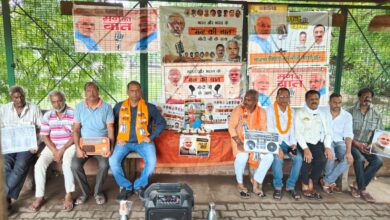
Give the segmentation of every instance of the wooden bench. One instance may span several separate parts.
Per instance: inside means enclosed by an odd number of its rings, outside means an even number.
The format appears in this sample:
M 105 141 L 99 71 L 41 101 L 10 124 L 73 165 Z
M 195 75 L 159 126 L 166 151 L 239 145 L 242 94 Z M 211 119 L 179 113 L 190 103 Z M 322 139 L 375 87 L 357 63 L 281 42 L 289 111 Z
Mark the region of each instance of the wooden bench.
M 125 160 L 124 160 L 123 164 L 125 175 L 127 174 L 129 179 L 132 180 L 133 180 L 137 177 L 139 166 L 138 168 L 139 159 L 143 159 L 142 158 L 139 154 L 135 152 L 132 152 L 127 155 Z

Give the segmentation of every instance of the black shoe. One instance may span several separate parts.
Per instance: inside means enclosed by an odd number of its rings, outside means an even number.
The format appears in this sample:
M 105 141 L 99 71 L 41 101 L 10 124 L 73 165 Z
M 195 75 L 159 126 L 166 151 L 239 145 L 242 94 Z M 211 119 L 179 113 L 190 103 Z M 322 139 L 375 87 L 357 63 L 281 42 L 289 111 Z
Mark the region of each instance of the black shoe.
M 128 200 L 128 196 L 129 197 L 133 194 L 133 190 L 128 190 L 124 188 L 123 188 L 120 193 L 117 197 L 118 202 L 119 201 L 124 200 Z
M 12 204 L 11 206 L 12 203 L 11 198 L 7 197 L 7 209 L 8 215 L 11 215 L 13 210 L 12 209 Z

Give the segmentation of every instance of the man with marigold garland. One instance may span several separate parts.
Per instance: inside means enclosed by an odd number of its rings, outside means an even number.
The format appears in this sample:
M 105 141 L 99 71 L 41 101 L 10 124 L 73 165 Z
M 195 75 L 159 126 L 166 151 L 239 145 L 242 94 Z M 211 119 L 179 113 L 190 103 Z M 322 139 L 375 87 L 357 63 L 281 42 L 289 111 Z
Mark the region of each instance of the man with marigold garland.
M 301 196 L 299 192 L 294 189 L 299 176 L 302 163 L 302 155 L 297 149 L 297 142 L 295 135 L 294 118 L 295 114 L 293 110 L 290 106 L 290 91 L 286 88 L 279 88 L 276 96 L 276 100 L 273 105 L 268 106 L 266 110 L 267 112 L 267 125 L 269 132 L 274 132 L 279 134 L 279 144 L 280 146 L 278 155 L 274 155 L 273 167 L 273 174 L 274 178 L 273 181 L 274 189 L 273 198 L 276 200 L 281 200 L 283 195 L 283 159 L 285 153 L 292 161 L 292 165 L 289 176 L 286 183 L 286 189 L 293 199 L 297 200 L 301 198 Z

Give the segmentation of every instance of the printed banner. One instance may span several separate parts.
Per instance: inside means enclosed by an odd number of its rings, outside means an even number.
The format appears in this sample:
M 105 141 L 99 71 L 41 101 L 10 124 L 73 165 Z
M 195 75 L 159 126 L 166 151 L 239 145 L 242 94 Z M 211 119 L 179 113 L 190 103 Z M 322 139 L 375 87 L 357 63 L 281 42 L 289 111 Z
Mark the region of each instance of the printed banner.
M 328 101 L 328 83 L 329 85 L 328 71 L 328 67 L 296 67 L 292 69 L 286 67 L 282 68 L 277 67 L 256 66 L 249 68 L 249 87 L 258 91 L 259 93 L 259 105 L 264 107 L 270 105 L 275 101 L 277 89 L 283 87 L 290 89 L 290 105 L 296 107 L 302 107 L 305 102 L 305 93 L 309 90 L 316 90 L 320 92 L 320 105 L 327 105 Z
M 184 128 L 184 106 L 183 104 L 179 105 L 176 105 L 166 104 L 162 106 L 162 115 L 165 119 L 167 123 L 166 129 L 170 130 L 174 130 L 178 131 Z
M 137 9 L 125 10 L 99 6 L 85 6 L 75 5 L 73 12 L 74 33 L 75 51 L 78 52 L 101 53 L 130 52 L 141 52 L 146 51 L 151 52 L 155 52 L 159 50 L 157 25 L 158 9 Z
M 242 101 L 238 99 L 207 99 L 209 100 L 204 100 L 204 105 L 205 107 L 203 115 L 203 124 L 205 129 L 208 130 L 220 130 L 227 129 L 228 127 L 227 123 L 231 113 L 235 107 L 239 105 Z
M 277 133 L 265 132 L 253 130 L 246 130 L 244 133 L 244 150 L 249 152 L 270 153 L 274 154 L 278 154 L 279 144 L 278 145 L 279 138 L 279 134 Z M 258 158 L 254 158 L 254 160 L 258 160 Z M 257 156 L 259 155 L 254 155 Z
M 390 132 L 388 132 L 377 129 L 374 134 L 372 141 L 372 144 L 369 145 L 369 151 L 371 154 L 375 154 L 379 156 L 384 157 L 390 158 Z
M 165 99 L 167 104 L 182 104 L 189 99 L 210 99 L 214 98 L 225 99 L 229 99 L 240 98 L 243 86 L 242 83 L 241 64 L 235 65 L 209 64 L 208 65 L 202 64 L 194 66 L 195 65 L 186 65 L 183 64 L 179 65 L 164 65 L 165 85 Z
M 266 12 L 262 13 L 253 13 L 249 15 L 248 29 L 249 33 L 248 47 L 249 65 L 269 64 L 273 65 L 286 64 L 292 67 L 300 64 L 319 65 L 324 65 L 328 63 L 329 57 L 331 30 L 331 15 L 326 12 L 291 12 L 287 14 L 286 12 Z
M 179 154 L 181 156 L 194 156 L 209 157 L 210 153 L 210 137 L 209 135 L 205 136 L 195 135 L 180 135 L 180 139 Z
M 241 8 L 201 7 L 190 8 L 165 6 L 160 8 L 161 53 L 162 59 L 164 63 L 181 62 L 241 62 L 243 16 L 243 12 Z

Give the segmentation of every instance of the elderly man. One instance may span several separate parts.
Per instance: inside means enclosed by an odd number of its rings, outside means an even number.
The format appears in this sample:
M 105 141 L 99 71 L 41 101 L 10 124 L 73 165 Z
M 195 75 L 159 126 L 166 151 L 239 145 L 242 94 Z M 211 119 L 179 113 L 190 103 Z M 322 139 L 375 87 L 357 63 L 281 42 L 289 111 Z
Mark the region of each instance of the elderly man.
M 229 133 L 232 139 L 232 143 L 233 153 L 235 157 L 234 166 L 237 184 L 237 188 L 239 192 L 240 197 L 245 199 L 251 197 L 243 183 L 243 178 L 244 170 L 248 161 L 249 153 L 245 151 L 243 146 L 244 138 L 244 126 L 247 126 L 249 130 L 267 131 L 267 118 L 265 110 L 264 110 L 257 105 L 258 99 L 258 92 L 252 89 L 247 91 L 244 97 L 243 104 L 236 107 L 232 112 L 228 124 Z M 258 184 L 262 184 L 268 169 L 272 166 L 273 154 L 265 154 L 261 156 L 261 160 L 253 178 L 253 192 L 260 197 L 264 196 L 262 190 L 258 188 Z
M 363 88 L 358 93 L 358 97 L 359 101 L 352 107 L 347 110 L 352 115 L 353 121 L 353 128 L 354 138 L 352 141 L 352 148 L 351 150 L 354 161 L 354 166 L 356 179 L 351 186 L 352 197 L 360 197 L 368 202 L 375 203 L 376 201 L 366 189 L 366 188 L 372 179 L 383 164 L 383 160 L 379 156 L 369 153 L 368 145 L 370 143 L 376 129 L 384 130 L 381 116 L 372 104 L 372 99 L 374 96 L 374 92 L 368 88 Z M 369 162 L 366 164 L 366 160 Z
M 95 30 L 95 24 L 92 17 L 84 16 L 83 16 L 77 19 L 76 26 L 77 31 L 73 34 L 75 34 L 75 44 L 78 51 L 86 51 L 84 52 L 91 51 L 101 51 L 101 49 L 98 44 L 92 37 L 93 34 Z
M 189 137 L 188 137 L 184 139 L 183 144 L 180 148 L 180 155 L 196 155 L 196 150 L 193 146 L 192 139 Z
M 226 84 L 225 91 L 226 97 L 224 98 L 240 98 L 241 88 L 240 84 L 241 80 L 241 72 L 239 68 L 233 68 L 229 70 L 229 74 L 228 75 L 230 82 L 227 86 Z
M 238 42 L 235 40 L 229 40 L 226 45 L 227 45 L 226 48 L 228 56 L 228 61 L 231 62 L 240 62 L 241 58 L 239 54 L 240 50 Z
M 297 200 L 301 198 L 300 194 L 294 189 L 299 176 L 302 163 L 302 155 L 297 149 L 297 142 L 295 136 L 295 128 L 294 123 L 295 115 L 294 111 L 290 106 L 290 91 L 286 88 L 279 88 L 276 97 L 276 101 L 274 104 L 267 107 L 267 126 L 269 132 L 274 132 L 279 134 L 279 144 L 280 142 L 279 154 L 274 156 L 273 168 L 274 180 L 273 179 L 274 191 L 273 198 L 277 200 L 281 200 L 283 195 L 282 191 L 283 185 L 283 159 L 285 153 L 292 161 L 292 166 L 290 169 L 290 174 L 286 183 L 286 189 L 293 199 Z
M 185 99 L 185 95 L 186 93 L 182 82 L 180 82 L 182 76 L 180 71 L 176 68 L 173 68 L 169 70 L 168 75 L 168 82 L 165 87 L 165 95 L 166 103 L 169 104 L 183 104 Z
M 322 199 L 322 196 L 314 190 L 314 184 L 317 184 L 324 169 L 326 164 L 326 159 L 332 160 L 331 143 L 331 132 L 325 120 L 325 118 L 318 109 L 319 100 L 320 96 L 318 91 L 310 90 L 305 95 L 305 101 L 306 103 L 303 109 L 296 114 L 295 122 L 296 130 L 296 136 L 298 143 L 298 148 L 303 155 L 304 161 L 301 169 L 302 183 L 302 188 L 303 196 L 308 199 L 314 199 L 318 200 Z
M 46 146 L 40 155 L 35 167 L 35 176 L 36 190 L 34 202 L 30 205 L 29 209 L 34 212 L 38 211 L 45 201 L 43 196 L 45 191 L 46 175 L 47 169 L 50 163 L 54 161 L 62 164 L 62 169 L 64 174 L 64 178 L 66 194 L 64 199 L 63 208 L 64 211 L 71 211 L 73 208 L 73 201 L 72 194 L 75 190 L 74 179 L 71 168 L 71 162 L 75 152 L 75 148 L 73 138 L 72 129 L 74 117 L 74 113 L 72 108 L 66 105 L 65 94 L 61 91 L 53 91 L 48 95 L 53 108 L 45 113 L 42 120 L 42 125 L 40 134 Z
M 266 16 L 259 16 L 254 24 L 254 28 L 255 34 L 252 34 L 249 39 L 249 45 L 250 43 L 249 51 L 255 53 L 272 53 L 272 45 L 270 41 L 271 40 L 270 36 L 271 32 L 271 21 L 270 17 Z
M 185 21 L 183 15 L 176 13 L 174 13 L 170 15 L 169 14 L 167 26 L 169 33 L 163 37 L 164 41 L 162 45 L 162 50 L 163 62 L 167 63 L 178 62 L 188 62 L 194 60 L 189 57 L 187 58 L 182 55 L 186 52 L 190 52 L 195 51 L 195 44 L 191 39 L 187 37 L 182 34 L 184 30 L 185 26 Z
M 101 205 L 105 203 L 106 199 L 102 191 L 102 187 L 108 173 L 108 158 L 111 154 L 114 143 L 114 120 L 112 108 L 109 104 L 103 101 L 99 96 L 99 87 L 93 82 L 87 82 L 84 87 L 85 97 L 85 101 L 79 103 L 76 107 L 75 112 L 73 132 L 74 143 L 76 148 L 76 156 L 73 158 L 71 166 L 74 176 L 80 186 L 82 194 L 75 202 L 76 206 L 86 202 L 91 194 L 91 190 L 88 184 L 87 178 L 83 166 L 87 160 L 92 157 L 97 159 L 99 164 L 94 191 L 94 197 L 97 205 Z M 96 138 L 108 137 L 110 142 L 109 145 L 110 145 L 102 155 L 87 155 L 87 152 L 80 146 L 80 138 Z
M 117 200 L 127 200 L 129 196 L 133 194 L 136 190 L 140 196 L 145 188 L 148 184 L 148 181 L 154 170 L 156 163 L 156 150 L 153 140 L 160 135 L 166 125 L 166 122 L 157 109 L 156 106 L 145 101 L 142 97 L 141 85 L 135 81 L 131 81 L 127 86 L 127 90 L 129 98 L 115 105 L 114 109 L 115 121 L 115 125 L 116 143 L 113 155 L 109 159 L 110 166 L 114 177 L 121 190 L 120 194 L 118 195 Z M 122 166 L 122 160 L 131 152 L 136 152 L 142 157 L 145 163 L 141 176 L 132 183 L 125 177 Z
M 34 125 L 37 131 L 40 129 L 41 123 L 41 113 L 38 107 L 34 104 L 25 101 L 25 93 L 22 87 L 14 86 L 9 89 L 9 95 L 12 101 L 9 103 L 5 104 L 0 107 L 0 122 L 1 128 L 9 128 L 17 126 L 30 125 Z M 11 201 L 17 199 L 24 183 L 29 168 L 35 159 L 36 150 L 32 150 L 21 152 L 4 154 L 4 161 L 7 201 L 9 211 L 11 208 Z
M 350 113 L 341 108 L 342 98 L 341 94 L 333 93 L 330 97 L 329 104 L 330 108 L 325 110 L 325 118 L 328 123 L 332 133 L 332 149 L 333 160 L 328 160 L 325 167 L 325 176 L 321 182 L 323 189 L 326 193 L 341 192 L 341 190 L 337 187 L 336 182 L 337 178 L 349 169 L 349 165 L 353 163 L 353 158 L 351 152 L 351 146 L 353 137 L 352 124 L 352 117 Z M 340 160 L 336 167 L 335 159 Z
M 256 74 L 255 73 L 254 78 L 252 85 L 255 90 L 258 91 L 259 95 L 258 99 L 259 103 L 258 104 L 263 107 L 266 107 L 271 105 L 271 102 L 267 93 L 269 89 L 270 82 L 269 81 L 269 76 L 266 74 Z

